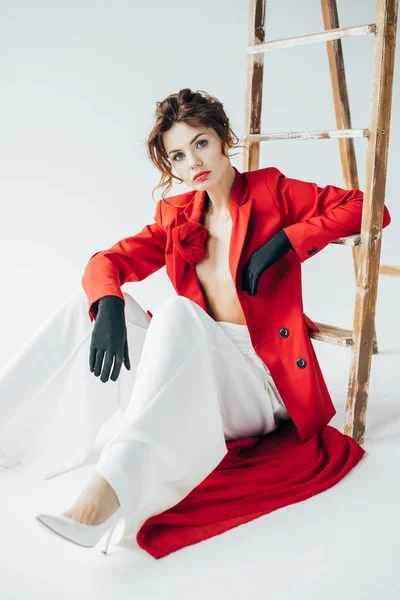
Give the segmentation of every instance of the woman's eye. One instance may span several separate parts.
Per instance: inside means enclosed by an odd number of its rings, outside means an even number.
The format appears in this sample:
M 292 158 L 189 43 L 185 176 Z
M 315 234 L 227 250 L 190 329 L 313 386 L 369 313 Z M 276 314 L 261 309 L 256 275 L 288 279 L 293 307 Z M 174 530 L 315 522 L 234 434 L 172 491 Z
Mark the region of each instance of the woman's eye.
M 195 145 L 200 144 L 204 142 L 206 144 L 208 143 L 207 140 L 203 139 L 204 140 L 198 140 L 200 141 Z M 179 155 L 183 153 L 180 152 L 176 154 L 173 159 L 176 160 Z M 203 147 L 205 146 L 200 146 Z

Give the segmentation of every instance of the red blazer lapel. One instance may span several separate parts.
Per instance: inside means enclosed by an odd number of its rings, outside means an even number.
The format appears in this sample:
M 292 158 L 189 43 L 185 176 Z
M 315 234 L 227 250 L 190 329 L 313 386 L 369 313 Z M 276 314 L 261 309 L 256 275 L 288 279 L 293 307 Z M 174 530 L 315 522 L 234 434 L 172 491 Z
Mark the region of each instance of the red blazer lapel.
M 237 276 L 240 259 L 247 231 L 254 198 L 248 196 L 248 184 L 246 179 L 234 166 L 235 174 L 235 179 L 233 184 L 229 209 L 232 220 L 232 228 L 229 253 L 229 265 L 233 281 L 237 289 Z M 193 300 L 208 312 L 205 298 L 197 275 L 195 262 L 190 262 L 190 257 L 186 259 L 177 243 L 173 243 L 173 266 L 171 276 L 173 284 L 178 294 L 186 296 Z M 175 217 L 175 229 L 185 223 L 201 224 L 201 218 L 204 206 L 206 191 L 197 191 L 183 211 L 178 211 Z M 185 238 L 181 243 L 188 249 L 190 244 L 185 245 Z M 199 237 L 194 244 L 200 245 Z M 206 239 L 200 244 L 204 248 Z

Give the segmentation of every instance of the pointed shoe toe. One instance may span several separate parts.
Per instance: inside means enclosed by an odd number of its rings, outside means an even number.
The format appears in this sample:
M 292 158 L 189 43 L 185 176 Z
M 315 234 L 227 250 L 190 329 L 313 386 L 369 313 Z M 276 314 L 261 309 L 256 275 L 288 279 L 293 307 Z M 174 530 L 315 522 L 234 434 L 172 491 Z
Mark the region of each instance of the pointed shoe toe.
M 122 508 L 120 505 L 117 510 L 109 517 L 104 522 L 97 525 L 86 525 L 72 519 L 63 515 L 41 514 L 36 515 L 36 518 L 47 527 L 59 535 L 79 545 L 86 547 L 92 547 L 96 545 L 107 531 L 111 529 L 109 540 L 116 526 L 122 517 Z

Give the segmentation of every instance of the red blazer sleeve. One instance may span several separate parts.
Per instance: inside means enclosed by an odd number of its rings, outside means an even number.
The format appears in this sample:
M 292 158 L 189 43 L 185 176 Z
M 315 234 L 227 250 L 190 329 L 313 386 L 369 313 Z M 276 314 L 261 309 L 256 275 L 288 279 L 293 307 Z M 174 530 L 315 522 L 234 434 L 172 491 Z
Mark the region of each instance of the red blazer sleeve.
M 125 238 L 119 241 L 107 250 L 97 252 L 89 259 L 82 278 L 82 285 L 87 296 L 89 304 L 88 309 L 91 323 L 95 320 L 97 313 L 97 305 L 93 306 L 100 298 L 106 295 L 114 295 L 120 297 L 125 302 L 121 287 L 126 282 L 141 281 L 165 265 L 165 258 L 166 236 L 162 226 L 161 204 L 164 200 L 160 200 L 157 205 L 153 223 L 147 225 L 138 233 L 130 237 Z
M 267 181 L 270 191 L 289 225 L 283 228 L 301 262 L 303 262 L 321 250 L 331 242 L 340 237 L 356 234 L 361 232 L 363 192 L 358 189 L 345 190 L 331 185 L 320 187 L 315 183 L 303 181 L 286 177 L 275 167 L 267 168 Z M 390 224 L 391 220 L 390 214 L 385 205 L 383 216 L 383 228 Z

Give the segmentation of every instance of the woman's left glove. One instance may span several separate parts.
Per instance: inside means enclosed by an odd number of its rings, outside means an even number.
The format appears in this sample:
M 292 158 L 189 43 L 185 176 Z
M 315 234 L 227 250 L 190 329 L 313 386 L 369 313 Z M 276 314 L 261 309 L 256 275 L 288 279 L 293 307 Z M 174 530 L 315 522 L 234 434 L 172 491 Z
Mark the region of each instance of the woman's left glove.
M 287 253 L 292 246 L 285 232 L 282 229 L 279 233 L 272 237 L 272 239 L 251 255 L 250 259 L 243 269 L 242 286 L 242 291 L 247 291 L 249 295 L 257 295 L 258 282 L 260 277 L 266 270 Z

